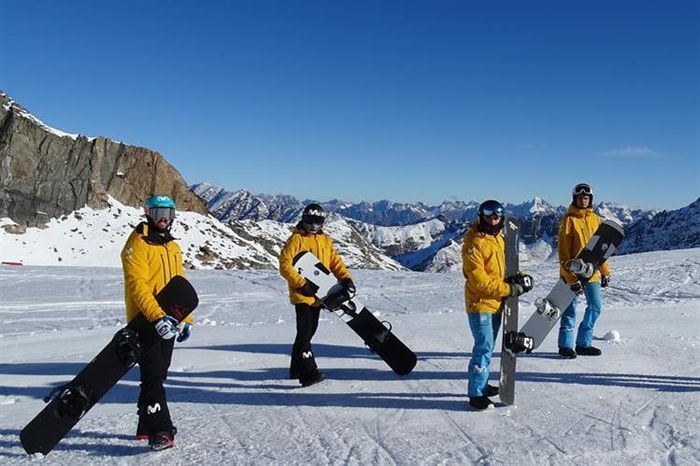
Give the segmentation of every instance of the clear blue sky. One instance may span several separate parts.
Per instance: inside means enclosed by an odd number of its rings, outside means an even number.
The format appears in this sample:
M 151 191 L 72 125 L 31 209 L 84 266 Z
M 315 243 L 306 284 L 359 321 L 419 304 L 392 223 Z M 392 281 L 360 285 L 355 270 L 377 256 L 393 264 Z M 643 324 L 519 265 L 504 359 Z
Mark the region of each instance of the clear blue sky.
M 582 180 L 593 184 L 598 198 L 643 207 L 679 208 L 700 196 L 698 161 L 700 149 L 700 17 L 698 1 L 521 1 L 263 1 L 152 1 L 130 0 L 74 1 L 0 0 L 0 87 L 46 123 L 64 131 L 111 138 L 160 151 L 190 182 L 207 181 L 231 189 L 245 188 L 255 192 L 292 194 L 300 198 L 439 202 L 445 199 L 480 200 L 491 197 L 517 203 L 539 196 L 557 204 L 568 203 L 571 187 Z

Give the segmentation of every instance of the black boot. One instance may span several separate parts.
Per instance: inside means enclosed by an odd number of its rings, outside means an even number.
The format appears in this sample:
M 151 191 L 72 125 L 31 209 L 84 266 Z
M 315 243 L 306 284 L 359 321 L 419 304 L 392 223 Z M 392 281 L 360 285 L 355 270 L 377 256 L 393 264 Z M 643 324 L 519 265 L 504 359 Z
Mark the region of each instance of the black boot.
M 481 411 L 493 408 L 494 406 L 493 402 L 486 396 L 481 396 L 477 397 L 469 397 L 469 405 L 476 410 Z
M 601 350 L 597 348 L 592 346 L 588 347 L 579 346 L 577 345 L 575 349 L 576 349 L 576 353 L 579 355 L 588 356 L 598 356 L 602 354 Z
M 489 397 L 496 396 L 499 394 L 499 387 L 487 384 L 485 391 L 485 396 Z
M 559 350 L 559 354 L 565 359 L 575 359 L 577 355 L 575 351 L 573 349 L 560 347 Z
M 302 387 L 306 387 L 322 382 L 325 378 L 325 374 L 320 371 L 316 370 L 308 374 L 304 374 L 299 378 L 300 384 L 301 382 Z

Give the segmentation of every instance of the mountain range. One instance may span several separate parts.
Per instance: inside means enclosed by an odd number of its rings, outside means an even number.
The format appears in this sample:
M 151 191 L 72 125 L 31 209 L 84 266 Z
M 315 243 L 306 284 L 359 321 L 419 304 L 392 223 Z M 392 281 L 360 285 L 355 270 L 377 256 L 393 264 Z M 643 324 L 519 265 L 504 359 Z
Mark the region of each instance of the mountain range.
M 119 265 L 119 249 L 132 227 L 143 219 L 140 207 L 146 197 L 157 192 L 174 196 L 179 210 L 174 231 L 180 240 L 189 267 L 231 269 L 276 268 L 278 254 L 309 199 L 303 201 L 288 195 L 255 194 L 246 190 L 231 191 L 206 183 L 188 186 L 176 168 L 157 152 L 101 137 L 91 137 L 63 132 L 44 123 L 6 94 L 0 93 L 0 260 L 31 265 Z M 332 236 L 339 251 L 350 267 L 439 272 L 461 270 L 461 238 L 476 216 L 478 202 L 446 201 L 436 205 L 387 201 L 351 203 L 336 199 L 321 203 L 330 214 L 324 228 Z M 698 200 L 686 207 L 673 211 L 633 209 L 613 203 L 601 203 L 596 208 L 599 214 L 625 225 L 627 237 L 621 249 L 621 253 L 700 247 Z M 556 229 L 567 207 L 552 205 L 538 197 L 520 204 L 506 204 L 508 214 L 520 220 L 522 233 L 521 260 L 528 261 L 552 260 L 555 256 Z
M 343 217 L 365 238 L 381 251 L 407 268 L 418 271 L 457 271 L 461 266 L 461 241 L 466 230 L 477 216 L 478 202 L 448 201 L 433 206 L 422 203 L 398 203 L 385 200 L 372 203 L 366 202 L 354 203 L 336 200 L 320 203 L 329 212 Z M 676 249 L 700 246 L 697 205 L 696 201 L 687 207 L 669 212 L 655 210 L 636 209 L 610 202 L 599 203 L 594 210 L 602 217 L 614 220 L 627 228 L 627 236 L 620 253 L 651 251 L 659 249 Z M 316 200 L 307 199 L 302 201 L 290 195 L 255 194 L 243 189 L 232 191 L 206 183 L 198 183 L 189 188 L 206 201 L 212 214 L 223 222 L 271 220 L 286 223 L 296 223 L 305 204 Z M 538 197 L 520 204 L 505 203 L 508 215 L 517 219 L 521 225 L 524 259 L 539 260 L 551 259 L 555 255 L 557 228 L 568 207 L 553 205 Z M 670 235 L 661 232 L 677 224 L 661 223 L 661 230 L 656 223 L 669 216 L 677 221 L 679 233 Z

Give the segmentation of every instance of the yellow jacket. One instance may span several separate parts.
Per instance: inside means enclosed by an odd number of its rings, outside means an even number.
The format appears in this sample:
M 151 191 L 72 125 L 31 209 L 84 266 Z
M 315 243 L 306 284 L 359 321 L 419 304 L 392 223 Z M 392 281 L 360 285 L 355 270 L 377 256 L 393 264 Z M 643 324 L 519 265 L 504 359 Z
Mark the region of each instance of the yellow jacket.
M 287 241 L 280 254 L 280 274 L 287 280 L 291 304 L 305 303 L 311 305 L 318 305 L 318 300 L 314 297 L 307 297 L 298 292 L 299 288 L 303 286 L 305 280 L 293 267 L 292 262 L 299 253 L 308 251 L 314 254 L 333 274 L 339 280 L 346 278 L 352 278 L 336 250 L 330 237 L 324 233 L 313 234 L 297 227 Z
M 184 276 L 182 252 L 179 246 L 169 234 L 163 239 L 153 231 L 149 233 L 149 227 L 147 223 L 143 222 L 136 227 L 129 237 L 121 253 L 121 258 L 123 267 L 127 321 L 131 321 L 140 311 L 148 321 L 153 322 L 164 316 L 165 312 L 160 308 L 154 296 L 176 275 Z M 192 323 L 192 317 L 188 316 L 184 321 Z
M 478 231 L 478 219 L 468 231 L 465 236 L 462 249 L 463 267 L 463 272 L 465 279 L 465 299 L 467 312 L 478 312 L 495 313 L 499 311 L 503 298 L 510 294 L 510 285 L 505 282 L 505 249 L 503 236 L 500 234 L 496 236 Z
M 568 271 L 565 267 L 566 262 L 576 257 L 591 238 L 601 223 L 600 217 L 590 208 L 581 209 L 573 205 L 571 205 L 561 221 L 558 232 L 558 254 L 560 265 L 560 274 L 568 284 L 573 284 L 578 280 L 576 276 Z M 607 260 L 589 281 L 594 282 L 600 281 L 600 275 L 610 275 L 610 269 Z

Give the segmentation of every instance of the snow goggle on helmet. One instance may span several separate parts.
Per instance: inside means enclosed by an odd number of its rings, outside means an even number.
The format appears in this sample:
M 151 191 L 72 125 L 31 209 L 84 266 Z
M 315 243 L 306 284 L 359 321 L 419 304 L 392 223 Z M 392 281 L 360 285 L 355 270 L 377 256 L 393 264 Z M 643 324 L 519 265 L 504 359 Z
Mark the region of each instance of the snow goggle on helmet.
M 505 214 L 505 210 L 503 206 L 498 201 L 490 200 L 484 202 L 479 209 L 479 215 L 483 217 L 489 217 L 495 215 L 502 218 Z
M 585 183 L 580 183 L 575 186 L 572 191 L 572 195 L 575 196 L 579 196 L 586 195 L 591 196 L 593 195 L 593 191 L 590 185 L 589 185 Z
M 152 207 L 148 209 L 148 216 L 155 221 L 157 221 L 163 218 L 167 219 L 170 221 L 174 220 L 175 216 L 175 209 L 168 207 Z

